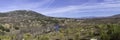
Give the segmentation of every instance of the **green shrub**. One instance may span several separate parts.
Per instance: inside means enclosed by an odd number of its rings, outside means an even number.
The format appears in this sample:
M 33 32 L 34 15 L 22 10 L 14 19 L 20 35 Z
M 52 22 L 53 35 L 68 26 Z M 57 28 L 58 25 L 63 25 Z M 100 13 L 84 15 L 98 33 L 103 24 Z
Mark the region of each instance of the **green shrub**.
M 49 40 L 49 37 L 46 35 L 40 35 L 38 38 L 38 40 Z
M 19 30 L 19 27 L 15 27 L 14 26 L 15 30 Z
M 24 33 L 24 39 L 27 40 L 32 40 L 32 35 L 30 33 L 26 33 L 25 35 Z

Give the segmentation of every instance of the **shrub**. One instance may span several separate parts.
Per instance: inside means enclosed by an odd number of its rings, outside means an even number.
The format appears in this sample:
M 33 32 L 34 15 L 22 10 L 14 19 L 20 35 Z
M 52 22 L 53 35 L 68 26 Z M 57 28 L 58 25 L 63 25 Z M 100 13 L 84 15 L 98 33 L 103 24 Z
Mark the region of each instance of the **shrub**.
M 15 30 L 19 30 L 19 27 L 15 27 L 14 26 Z
M 25 35 L 24 33 L 24 39 L 27 40 L 32 40 L 32 35 L 30 33 L 26 33 Z
M 46 35 L 40 35 L 38 38 L 38 40 L 49 40 L 49 37 Z

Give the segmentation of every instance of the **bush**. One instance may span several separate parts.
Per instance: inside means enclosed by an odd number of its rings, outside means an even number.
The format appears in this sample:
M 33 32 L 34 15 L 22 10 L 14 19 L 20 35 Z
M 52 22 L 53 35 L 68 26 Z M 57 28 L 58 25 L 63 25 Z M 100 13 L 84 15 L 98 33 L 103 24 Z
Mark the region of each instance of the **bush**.
M 105 25 L 101 26 L 101 33 L 100 31 L 101 35 L 100 33 L 101 39 L 102 40 L 120 40 L 119 36 L 120 38 L 120 25 L 118 24 L 111 24 L 109 25 Z
M 0 26 L 0 30 L 4 31 L 5 28 L 1 25 Z
M 7 32 L 10 32 L 10 29 L 4 28 L 1 24 L 0 26 L 0 30 Z
M 40 35 L 38 38 L 38 40 L 49 40 L 49 37 L 46 35 Z
M 14 26 L 15 30 L 19 30 L 19 27 L 15 27 Z
M 27 40 L 32 40 L 32 35 L 30 33 L 26 33 L 25 35 L 24 33 L 24 39 Z
M 111 40 L 120 40 L 119 36 L 120 38 L 120 25 L 118 24 L 114 24 L 113 26 L 112 24 L 112 29 Z

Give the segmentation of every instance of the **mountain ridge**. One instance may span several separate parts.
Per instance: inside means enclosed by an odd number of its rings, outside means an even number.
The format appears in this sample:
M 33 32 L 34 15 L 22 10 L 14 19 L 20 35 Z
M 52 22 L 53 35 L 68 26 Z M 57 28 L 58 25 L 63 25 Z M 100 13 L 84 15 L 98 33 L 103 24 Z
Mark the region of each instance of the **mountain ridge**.
M 5 17 L 6 16 L 21 16 L 19 15 L 24 16 L 30 16 L 39 17 L 43 17 L 44 16 L 45 18 L 45 15 L 43 15 L 34 11 L 30 10 L 14 10 L 16 11 L 12 11 L 0 13 L 0 15 Z
M 28 15 L 28 16 L 34 16 L 34 17 L 50 17 L 50 16 L 47 16 L 37 12 L 31 10 L 14 10 L 14 11 L 2 12 L 0 13 L 0 17 L 2 17 L 2 16 L 5 17 L 5 16 L 15 16 L 14 14 L 16 14 L 16 16 L 23 15 L 23 16 Z M 91 19 L 91 18 L 103 18 L 103 17 L 95 17 L 95 16 L 91 16 L 90 17 L 88 16 L 88 17 L 81 17 L 81 20 L 82 18 L 84 19 L 85 18 L 85 19 L 89 19 L 90 18 Z M 115 15 L 107 16 L 107 17 L 120 17 L 120 14 L 115 14 Z M 56 17 L 56 18 L 65 18 L 65 17 Z M 77 19 L 76 17 L 75 19 Z M 18 14 L 18 15 L 17 15 Z M 67 17 L 66 17 L 67 18 Z M 78 19 L 79 19 L 79 18 Z

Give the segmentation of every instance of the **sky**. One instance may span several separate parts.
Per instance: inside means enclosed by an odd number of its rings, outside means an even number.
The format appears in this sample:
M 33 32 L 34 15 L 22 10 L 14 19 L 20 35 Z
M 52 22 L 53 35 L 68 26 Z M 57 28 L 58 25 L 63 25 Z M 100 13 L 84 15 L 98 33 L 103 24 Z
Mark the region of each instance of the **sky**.
M 88 17 L 96 17 L 109 16 L 117 14 L 120 14 L 120 0 L 0 0 L 0 12 L 6 12 L 16 10 L 32 10 L 40 13 L 44 15 L 56 17 L 64 17 L 73 18 Z

